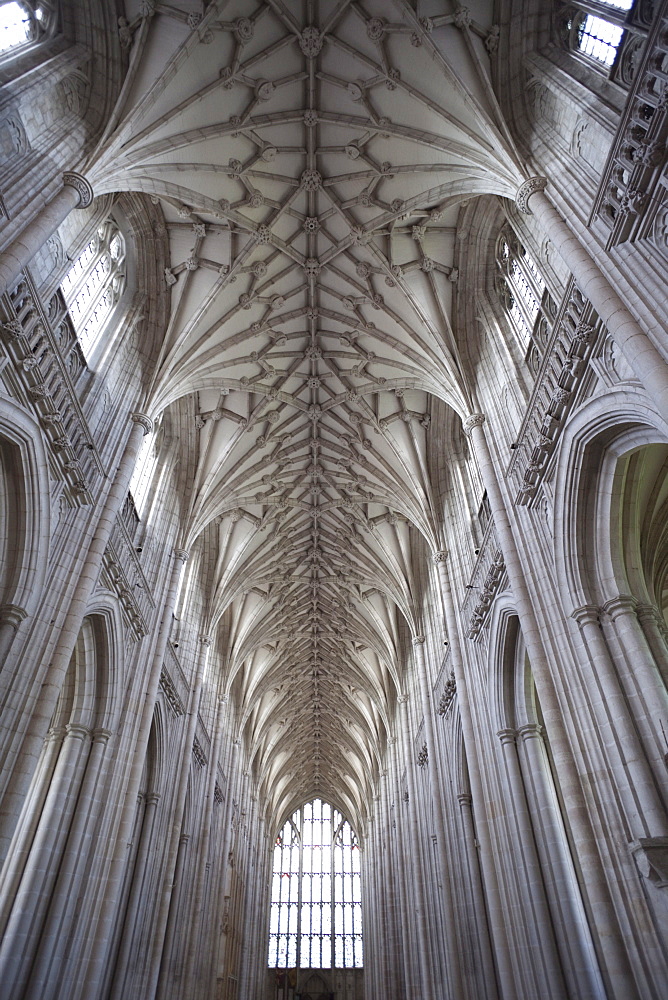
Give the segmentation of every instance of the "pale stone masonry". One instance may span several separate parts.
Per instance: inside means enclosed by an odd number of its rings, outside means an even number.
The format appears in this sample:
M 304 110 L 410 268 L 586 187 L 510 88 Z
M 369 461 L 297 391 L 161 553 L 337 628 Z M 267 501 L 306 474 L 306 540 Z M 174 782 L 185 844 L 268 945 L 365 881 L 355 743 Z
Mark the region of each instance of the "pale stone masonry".
M 484 1 L 467 6 L 446 0 L 174 0 L 0 0 L 0 998 L 26 1000 L 666 1000 L 668 977 L 668 308 L 668 3 Z M 350 823 L 361 874 L 363 964 L 347 874 L 306 867 L 318 854 L 289 820 L 317 798 Z M 331 919 L 338 965 L 316 968 Z M 274 867 L 298 847 L 289 872 Z

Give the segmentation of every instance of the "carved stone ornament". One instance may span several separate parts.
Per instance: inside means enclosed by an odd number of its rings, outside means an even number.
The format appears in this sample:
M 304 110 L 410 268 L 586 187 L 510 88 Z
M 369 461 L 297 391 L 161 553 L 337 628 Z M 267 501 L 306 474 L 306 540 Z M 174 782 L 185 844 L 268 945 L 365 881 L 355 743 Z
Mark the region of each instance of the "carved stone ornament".
M 94 194 L 93 189 L 89 181 L 82 175 L 75 172 L 65 172 L 63 175 L 63 181 L 64 185 L 74 188 L 77 192 L 79 196 L 78 210 L 87 208 L 91 205 L 94 198 Z
M 131 413 L 131 421 L 139 424 L 142 426 L 144 432 L 144 436 L 151 432 L 153 428 L 153 420 L 145 414 L 138 412 Z
M 547 178 L 538 175 L 530 178 L 524 182 L 518 189 L 515 199 L 518 209 L 525 214 L 530 215 L 532 214 L 528 204 L 530 197 L 536 192 L 545 190 L 547 183 Z
M 299 45 L 302 52 L 307 58 L 315 58 L 320 52 L 322 48 L 324 39 L 318 28 L 314 26 L 307 26 L 302 32 L 299 38 Z
M 457 28 L 463 29 L 471 26 L 472 18 L 469 9 L 465 6 L 457 6 L 454 13 L 453 22 Z
M 482 426 L 486 419 L 484 414 L 478 413 L 473 413 L 463 421 L 462 426 L 464 433 L 468 436 L 470 436 L 474 428 Z

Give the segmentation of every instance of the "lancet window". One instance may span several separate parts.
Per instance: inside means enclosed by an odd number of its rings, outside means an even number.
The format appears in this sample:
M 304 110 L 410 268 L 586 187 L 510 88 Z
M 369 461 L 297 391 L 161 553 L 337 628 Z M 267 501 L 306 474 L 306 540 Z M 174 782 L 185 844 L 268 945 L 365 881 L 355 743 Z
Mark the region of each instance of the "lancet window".
M 316 798 L 296 811 L 277 836 L 274 847 L 270 916 L 269 952 L 268 963 L 271 968 L 344 968 L 363 967 L 362 934 L 360 852 L 358 841 L 350 825 L 341 814 L 328 803 Z
M 8 0 L 0 3 L 0 54 L 9 53 L 30 43 L 38 41 L 51 32 L 55 18 L 54 5 L 47 0 L 38 0 L 34 3 L 27 0 Z
M 109 219 L 97 229 L 95 234 L 75 260 L 61 283 L 62 292 L 83 351 L 87 358 L 93 350 L 125 288 L 125 242 L 115 222 Z

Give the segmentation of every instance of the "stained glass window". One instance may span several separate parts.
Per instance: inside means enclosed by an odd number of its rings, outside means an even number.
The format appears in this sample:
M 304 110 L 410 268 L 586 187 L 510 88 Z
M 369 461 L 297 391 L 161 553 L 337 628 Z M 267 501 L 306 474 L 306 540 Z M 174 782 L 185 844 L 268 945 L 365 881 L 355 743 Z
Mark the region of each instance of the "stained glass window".
M 295 812 L 277 836 L 274 847 L 271 895 L 268 963 L 271 968 L 353 968 L 363 966 L 360 854 L 358 841 L 350 825 L 336 809 L 318 798 Z
M 96 344 L 109 318 L 125 287 L 125 257 L 124 242 L 113 220 L 107 220 L 98 230 L 73 263 L 61 283 L 61 289 L 84 354 L 88 358 Z

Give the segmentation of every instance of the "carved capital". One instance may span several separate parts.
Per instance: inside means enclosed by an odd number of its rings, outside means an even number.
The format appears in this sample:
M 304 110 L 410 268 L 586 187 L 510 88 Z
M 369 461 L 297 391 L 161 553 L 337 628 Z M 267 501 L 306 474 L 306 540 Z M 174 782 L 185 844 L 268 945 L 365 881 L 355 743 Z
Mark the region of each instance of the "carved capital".
M 63 184 L 75 189 L 79 196 L 79 203 L 77 208 L 82 209 L 88 208 L 92 203 L 94 196 L 93 188 L 88 180 L 81 174 L 74 172 L 65 172 L 63 175 Z
M 186 562 L 189 556 L 188 550 L 175 548 L 173 551 L 173 554 L 176 559 L 181 561 L 184 563 Z
M 532 214 L 528 204 L 531 197 L 536 192 L 545 190 L 548 181 L 545 177 L 536 175 L 530 178 L 521 184 L 516 194 L 515 199 L 518 209 L 525 214 L 530 215 Z
M 444 549 L 438 551 L 433 554 L 433 560 L 435 564 L 444 563 L 447 561 L 448 555 L 448 551 Z
M 456 796 L 461 807 L 462 806 L 470 807 L 472 804 L 472 798 L 471 794 L 467 793 L 461 793 Z
M 388 737 L 387 742 L 388 746 L 395 746 L 397 742 L 397 738 L 393 736 L 392 737 Z
M 542 739 L 543 730 L 540 724 L 527 724 L 518 728 L 517 735 L 525 742 L 531 739 Z
M 28 612 L 24 609 L 14 604 L 7 604 L 0 607 L 0 626 L 7 624 L 11 626 L 16 631 L 19 627 L 22 621 L 28 616 Z
M 665 628 L 665 622 L 661 613 L 655 605 L 638 603 L 636 607 L 636 613 L 639 620 L 642 624 L 648 624 L 657 627 L 661 629 Z
M 413 645 L 416 646 L 420 646 L 425 643 L 425 637 L 423 636 L 414 636 L 412 640 Z
M 210 647 L 212 643 L 212 637 L 208 635 L 202 635 L 199 637 L 199 641 L 203 647 Z
M 138 412 L 133 412 L 130 418 L 133 423 L 141 424 L 145 436 L 153 430 L 153 420 L 145 414 Z
M 496 734 L 501 741 L 502 745 L 513 744 L 515 743 L 517 734 L 515 729 L 510 728 L 500 729 Z
M 480 413 L 473 413 L 464 420 L 462 424 L 462 429 L 467 436 L 470 436 L 474 428 L 483 426 L 486 418 L 484 414 Z
M 146 805 L 156 806 L 160 799 L 160 794 L 155 792 L 151 792 L 146 795 Z
M 402 695 L 398 695 L 397 700 L 399 704 L 404 705 L 408 702 L 408 695 L 404 694 L 400 694 Z
M 635 617 L 636 613 L 637 601 L 631 595 L 619 595 L 604 604 L 602 610 L 614 621 L 618 618 L 624 615 L 632 615 Z
M 81 740 L 84 740 L 91 736 L 91 731 L 88 727 L 74 723 L 69 723 L 65 726 L 66 736 L 69 738 L 73 738 Z
M 594 605 L 586 605 L 576 609 L 571 613 L 571 617 L 576 621 L 581 628 L 592 624 L 599 625 L 599 619 L 600 609 Z

